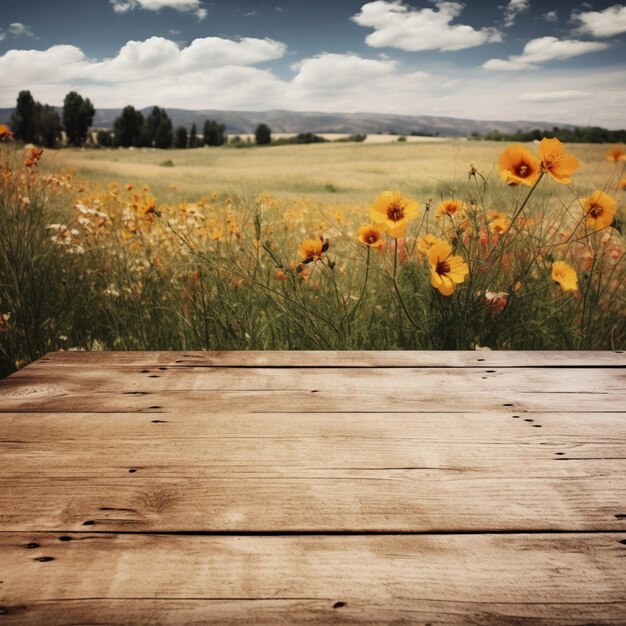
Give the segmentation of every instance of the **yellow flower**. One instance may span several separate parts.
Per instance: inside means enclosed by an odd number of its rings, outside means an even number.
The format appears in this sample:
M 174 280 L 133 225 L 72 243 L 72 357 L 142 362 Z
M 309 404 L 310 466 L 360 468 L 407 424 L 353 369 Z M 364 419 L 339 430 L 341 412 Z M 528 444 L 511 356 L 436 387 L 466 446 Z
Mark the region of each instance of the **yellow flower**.
M 578 160 L 572 155 L 566 152 L 562 143 L 556 138 L 549 139 L 544 137 L 540 142 L 539 153 L 541 160 L 541 169 L 549 174 L 558 181 L 566 184 L 571 182 L 570 176 L 577 170 L 580 164 Z
M 514 186 L 522 184 L 530 186 L 534 185 L 541 173 L 541 166 L 539 160 L 531 154 L 529 150 L 520 144 L 515 144 L 505 149 L 500 157 L 499 162 L 500 173 L 503 180 L 506 184 Z
M 609 150 L 606 157 L 610 161 L 622 161 L 626 160 L 626 148 L 622 145 L 618 145 Z
M 585 219 L 588 225 L 595 231 L 608 227 L 613 223 L 616 210 L 616 201 L 609 195 L 600 190 L 596 190 L 587 198 L 583 199 L 582 203 L 585 213 Z
M 299 249 L 299 257 L 303 259 L 303 263 L 308 263 L 320 259 L 322 254 L 324 253 L 328 246 L 321 238 L 316 239 L 307 239 L 302 242 Z
M 559 283 L 563 291 L 578 291 L 578 279 L 576 271 L 566 263 L 562 261 L 557 261 L 552 264 L 552 269 L 551 276 L 554 281 Z
M 490 231 L 494 234 L 501 235 L 507 232 L 510 225 L 508 219 L 504 215 L 493 220 L 489 223 L 489 227 Z
M 428 256 L 429 251 L 434 244 L 443 240 L 431 234 L 428 234 L 418 238 L 416 244 L 417 244 L 416 248 L 417 252 L 420 257 L 424 257 Z
M 374 225 L 366 225 L 358 229 L 358 239 L 361 243 L 373 248 L 380 248 L 384 247 L 384 242 L 381 237 L 382 237 L 383 230 Z
M 410 220 L 418 216 L 419 208 L 419 203 L 415 201 L 405 197 L 400 192 L 385 191 L 378 196 L 371 208 L 369 216 L 372 221 L 380 228 L 387 230 L 391 236 L 396 238 L 403 236 Z
M 459 200 L 449 199 L 444 199 L 438 206 L 435 214 L 435 218 L 439 220 L 442 216 L 446 215 L 450 217 L 456 216 L 461 217 L 464 213 L 465 208 L 463 202 Z
M 429 253 L 429 259 L 431 267 L 431 283 L 434 288 L 438 289 L 441 294 L 445 296 L 451 295 L 454 291 L 455 285 L 463 283 L 469 271 L 469 267 L 460 256 L 452 256 L 452 248 L 450 244 L 444 240 L 440 240 L 431 247 Z

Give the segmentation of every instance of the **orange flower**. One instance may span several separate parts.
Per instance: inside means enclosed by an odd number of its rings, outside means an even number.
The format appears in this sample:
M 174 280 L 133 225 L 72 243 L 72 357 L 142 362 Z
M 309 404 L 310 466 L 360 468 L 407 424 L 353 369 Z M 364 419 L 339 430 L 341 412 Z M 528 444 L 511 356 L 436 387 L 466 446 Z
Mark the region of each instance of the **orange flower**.
M 387 230 L 392 237 L 402 237 L 407 227 L 410 220 L 418 216 L 419 208 L 419 203 L 404 196 L 400 193 L 396 191 L 385 191 L 378 196 L 371 208 L 369 216 L 373 223 L 380 228 Z
M 299 255 L 303 263 L 309 263 L 320 259 L 322 254 L 328 249 L 328 242 L 326 242 L 321 238 L 316 239 L 307 239 L 302 242 L 299 251 Z
M 429 259 L 431 267 L 431 283 L 442 295 L 447 296 L 451 295 L 454 291 L 456 285 L 464 282 L 465 278 L 469 272 L 469 268 L 461 256 L 452 256 L 452 248 L 450 244 L 444 240 L 440 240 L 431 247 L 429 253 Z
M 0 140 L 7 140 L 11 139 L 13 135 L 11 131 L 6 125 L 0 124 Z
M 556 138 L 549 139 L 544 137 L 540 142 L 539 153 L 541 160 L 541 169 L 549 174 L 558 181 L 566 184 L 571 182 L 570 176 L 577 170 L 580 164 L 578 160 L 572 155 L 566 152 L 562 143 Z
M 626 190 L 626 177 L 622 177 L 618 184 L 618 188 L 622 190 Z
M 435 214 L 435 218 L 439 220 L 442 216 L 446 215 L 450 217 L 456 216 L 461 217 L 463 214 L 465 208 L 463 202 L 459 200 L 449 199 L 444 199 L 438 206 Z
M 503 180 L 506 184 L 514 186 L 522 184 L 530 186 L 534 185 L 541 173 L 541 165 L 538 159 L 531 154 L 529 150 L 520 144 L 515 144 L 504 150 L 499 160 L 500 173 Z
M 281 281 L 286 281 L 287 279 L 287 277 L 284 271 L 279 269 L 275 271 L 275 278 Z
M 381 237 L 383 232 L 380 228 L 374 225 L 366 225 L 358 229 L 358 238 L 359 242 L 373 248 L 380 248 L 384 247 L 384 242 Z
M 552 264 L 552 269 L 551 276 L 553 280 L 559 283 L 563 291 L 578 291 L 578 278 L 575 270 L 565 262 L 561 261 L 557 261 Z
M 610 161 L 626 161 L 626 150 L 624 145 L 619 145 L 610 149 L 607 154 L 606 158 Z
M 585 214 L 586 223 L 595 231 L 605 228 L 612 225 L 616 211 L 616 201 L 609 195 L 600 190 L 596 190 L 587 198 L 583 199 L 582 204 Z

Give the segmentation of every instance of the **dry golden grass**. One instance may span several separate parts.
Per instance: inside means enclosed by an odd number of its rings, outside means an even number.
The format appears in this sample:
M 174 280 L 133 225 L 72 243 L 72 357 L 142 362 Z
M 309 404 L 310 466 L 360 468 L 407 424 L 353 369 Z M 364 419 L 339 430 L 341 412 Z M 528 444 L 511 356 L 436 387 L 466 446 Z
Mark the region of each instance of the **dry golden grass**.
M 116 150 L 65 150 L 55 153 L 48 150 L 46 164 L 55 170 L 68 168 L 75 169 L 79 178 L 108 182 L 147 184 L 162 201 L 167 201 L 172 185 L 176 185 L 176 199 L 195 199 L 202 195 L 214 192 L 240 195 L 244 192 L 250 195 L 262 190 L 282 199 L 306 196 L 317 202 L 366 207 L 383 189 L 399 189 L 423 202 L 429 197 L 448 195 L 452 186 L 457 185 L 462 190 L 470 163 L 474 163 L 482 174 L 496 182 L 498 156 L 508 143 L 451 140 L 398 143 L 338 143 L 257 147 L 239 149 L 228 147 L 187 150 L 120 149 Z M 607 146 L 577 144 L 567 148 L 581 160 L 581 167 L 575 178 L 575 186 L 583 195 L 592 188 L 604 188 L 615 169 L 605 158 Z

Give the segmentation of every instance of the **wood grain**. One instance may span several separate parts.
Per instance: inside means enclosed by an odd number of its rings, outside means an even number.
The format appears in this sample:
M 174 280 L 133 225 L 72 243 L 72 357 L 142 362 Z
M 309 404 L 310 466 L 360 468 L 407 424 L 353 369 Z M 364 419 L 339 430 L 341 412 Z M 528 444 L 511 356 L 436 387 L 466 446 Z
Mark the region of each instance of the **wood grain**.
M 339 623 L 538 624 L 617 624 L 626 613 L 626 548 L 622 534 L 547 535 L 353 536 L 237 537 L 89 534 L 0 533 L 0 561 L 2 565 L 2 624 L 134 623 L 187 624 L 195 619 L 202 623 Z
M 305 414 L 205 414 L 184 416 L 129 414 L 5 414 L 0 421 L 0 449 L 3 459 L 3 481 L 8 486 L 0 490 L 0 530 L 78 530 L 86 524 L 103 530 L 184 531 L 351 531 L 533 530 L 626 529 L 619 517 L 626 502 L 626 451 L 626 413 L 533 414 L 533 418 L 509 413 L 459 414 Z
M 479 352 L 308 352 L 52 353 L 0 383 L 0 625 L 114 624 L 123 625 L 342 623 L 486 625 L 543 624 L 626 624 L 626 356 L 621 352 Z
M 129 352 L 55 352 L 47 354 L 36 362 L 36 366 L 93 365 L 97 367 L 152 366 L 177 366 L 182 367 L 191 365 L 209 367 L 239 366 L 258 367 L 420 367 L 484 367 L 488 366 L 511 367 L 569 367 L 626 366 L 626 355 L 624 351 L 492 351 L 488 350 L 472 351 L 253 351 Z

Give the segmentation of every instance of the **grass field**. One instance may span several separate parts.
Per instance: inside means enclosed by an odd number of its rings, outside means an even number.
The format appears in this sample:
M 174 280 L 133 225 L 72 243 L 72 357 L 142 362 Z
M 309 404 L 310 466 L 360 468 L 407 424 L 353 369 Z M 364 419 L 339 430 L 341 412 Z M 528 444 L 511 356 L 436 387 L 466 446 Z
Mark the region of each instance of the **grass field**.
M 172 198 L 170 186 L 176 185 L 176 197 L 186 202 L 214 192 L 240 196 L 245 191 L 249 196 L 262 190 L 282 199 L 304 196 L 321 203 L 335 203 L 368 206 L 383 189 L 398 189 L 422 201 L 429 196 L 448 195 L 452 186 L 466 184 L 468 166 L 473 163 L 487 179 L 497 173 L 497 160 L 505 145 L 497 142 L 443 141 L 395 142 L 389 136 L 389 143 L 333 143 L 237 149 L 229 147 L 163 151 L 150 149 L 90 150 L 65 150 L 47 155 L 46 166 L 58 169 L 75 169 L 78 178 L 102 182 L 147 184 L 156 196 L 165 201 Z M 615 171 L 605 159 L 607 148 L 601 145 L 575 145 L 570 149 L 581 161 L 580 173 L 575 180 L 577 187 L 603 186 Z
M 0 145 L 0 374 L 7 373 L 51 350 L 335 349 L 626 349 L 626 250 L 622 233 L 625 152 L 607 160 L 607 145 L 562 145 L 555 140 L 521 149 L 500 143 L 459 141 L 319 144 L 238 149 L 229 147 L 188 150 L 85 150 L 39 151 L 9 143 Z

